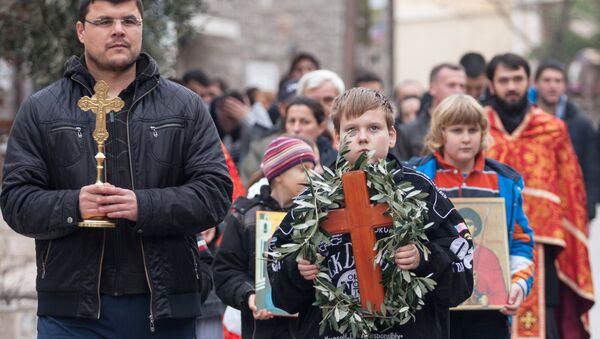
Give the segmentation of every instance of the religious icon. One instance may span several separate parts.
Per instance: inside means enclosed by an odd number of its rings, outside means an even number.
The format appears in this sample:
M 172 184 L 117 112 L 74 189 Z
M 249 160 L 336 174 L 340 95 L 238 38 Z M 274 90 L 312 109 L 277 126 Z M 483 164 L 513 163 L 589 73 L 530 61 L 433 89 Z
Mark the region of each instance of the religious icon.
M 257 309 L 265 309 L 275 315 L 280 316 L 294 316 L 274 306 L 272 298 L 271 288 L 267 274 L 267 267 L 268 263 L 263 256 L 268 250 L 269 243 L 274 232 L 278 227 L 286 215 L 286 212 L 256 211 L 255 244 L 255 293 L 255 300 Z
M 510 283 L 510 270 L 504 198 L 452 198 L 451 200 L 459 213 L 464 218 L 472 236 L 474 245 L 473 266 L 474 289 L 471 297 L 453 310 L 479 310 L 500 309 L 507 303 Z
M 95 93 L 91 98 L 87 96 L 82 97 L 78 102 L 78 107 L 84 111 L 92 111 L 96 117 L 95 129 L 93 133 L 93 137 L 97 144 L 98 151 L 95 157 L 97 164 L 97 172 L 96 185 L 103 185 L 104 166 L 103 166 L 105 158 L 104 151 L 104 145 L 109 135 L 106 126 L 106 115 L 112 111 L 119 112 L 124 106 L 124 102 L 118 97 L 110 99 L 107 97 L 109 89 L 107 83 L 101 80 L 97 82 L 94 88 Z M 93 217 L 82 221 L 77 224 L 81 227 L 91 227 L 112 228 L 117 226 L 106 218 L 98 217 Z

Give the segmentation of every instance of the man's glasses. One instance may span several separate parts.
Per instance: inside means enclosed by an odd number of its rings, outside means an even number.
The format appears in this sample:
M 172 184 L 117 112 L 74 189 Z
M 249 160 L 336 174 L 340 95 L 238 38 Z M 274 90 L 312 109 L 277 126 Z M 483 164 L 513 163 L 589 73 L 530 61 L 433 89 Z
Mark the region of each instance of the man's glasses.
M 86 22 L 98 27 L 107 28 L 112 27 L 116 21 L 120 21 L 124 27 L 133 27 L 140 26 L 143 20 L 137 18 L 133 16 L 129 16 L 121 19 L 117 19 L 110 17 L 101 17 L 93 20 L 89 20 L 85 19 L 85 23 Z

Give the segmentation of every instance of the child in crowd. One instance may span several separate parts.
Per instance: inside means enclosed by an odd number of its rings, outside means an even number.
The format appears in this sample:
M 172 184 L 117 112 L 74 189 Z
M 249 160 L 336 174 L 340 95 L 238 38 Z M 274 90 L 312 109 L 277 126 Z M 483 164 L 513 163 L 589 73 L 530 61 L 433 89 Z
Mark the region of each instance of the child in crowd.
M 451 338 L 509 338 L 509 329 L 507 315 L 514 315 L 530 290 L 533 279 L 533 234 L 523 210 L 521 191 L 523 187 L 523 181 L 519 173 L 508 166 L 488 158 L 483 155 L 491 140 L 489 133 L 489 125 L 483 109 L 477 101 L 468 95 L 452 95 L 440 103 L 433 113 L 429 132 L 425 140 L 426 147 L 432 154 L 424 157 L 412 159 L 409 164 L 432 179 L 437 187 L 449 197 L 501 197 L 505 199 L 505 204 L 512 282 L 504 308 L 500 311 L 468 311 L 452 312 L 450 326 Z M 478 267 L 486 248 L 475 246 L 474 267 L 475 274 L 486 270 L 486 267 Z M 486 279 L 483 275 L 476 280 Z M 478 280 L 474 289 L 480 284 Z
M 235 201 L 233 207 L 223 222 L 224 232 L 220 246 L 215 256 L 213 267 L 214 280 L 217 294 L 226 304 L 241 310 L 242 316 L 242 338 L 295 338 L 296 319 L 285 317 L 274 318 L 273 314 L 263 309 L 257 309 L 255 299 L 255 231 L 257 211 L 287 211 L 292 205 L 292 199 L 301 192 L 306 182 L 305 169 L 313 169 L 316 163 L 316 157 L 311 147 L 300 139 L 282 136 L 273 140 L 266 149 L 261 165 L 261 167 L 270 184 L 262 187 L 259 195 L 250 199 L 242 197 Z
M 437 283 L 437 287 L 424 297 L 425 306 L 416 313 L 416 320 L 403 325 L 371 332 L 379 338 L 440 338 L 447 337 L 448 308 L 459 304 L 471 295 L 473 284 L 471 266 L 472 244 L 463 220 L 451 204 L 424 175 L 398 164 L 399 172 L 396 181 L 408 181 L 417 189 L 428 193 L 428 222 L 434 223 L 426 232 L 428 240 L 425 244 L 431 252 L 427 260 L 413 243 L 396 249 L 395 263 L 399 268 L 412 271 L 419 276 L 431 276 Z M 349 142 L 349 151 L 344 157 L 353 164 L 362 153 L 374 151 L 373 161 L 387 158 L 395 161 L 388 154 L 389 148 L 395 144 L 396 132 L 393 126 L 393 113 L 389 100 L 379 92 L 364 88 L 354 88 L 345 92 L 335 100 L 332 114 L 335 130 L 335 141 L 339 144 L 345 137 Z M 323 311 L 314 305 L 315 293 L 312 281 L 320 270 L 316 265 L 303 259 L 297 259 L 293 256 L 287 256 L 268 266 L 275 305 L 291 313 L 299 313 L 298 338 L 318 338 L 351 337 L 351 333 L 338 333 L 329 327 L 321 337 L 318 333 Z M 356 276 L 351 242 L 348 234 L 331 236 L 330 241 L 319 246 L 319 253 L 325 257 L 323 264 L 329 267 L 338 267 L 342 265 L 341 269 L 329 272 L 332 283 L 339 288 L 352 283 Z M 292 228 L 291 224 L 292 214 L 288 213 L 272 240 L 271 249 L 291 242 Z M 389 234 L 387 227 L 375 231 L 378 239 Z

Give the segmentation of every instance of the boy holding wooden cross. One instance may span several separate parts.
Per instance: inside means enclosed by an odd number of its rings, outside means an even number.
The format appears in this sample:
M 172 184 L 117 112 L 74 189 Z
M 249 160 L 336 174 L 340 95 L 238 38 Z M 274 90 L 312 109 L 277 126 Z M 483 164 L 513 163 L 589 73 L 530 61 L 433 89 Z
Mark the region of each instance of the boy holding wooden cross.
M 423 242 L 429 253 L 426 257 L 413 243 L 397 248 L 394 255 L 394 263 L 398 268 L 412 272 L 418 277 L 430 276 L 436 283 L 435 289 L 423 297 L 424 306 L 416 312 L 414 320 L 402 325 L 396 325 L 390 328 L 381 326 L 371 332 L 370 337 L 385 338 L 448 338 L 448 308 L 459 304 L 470 296 L 473 287 L 472 266 L 473 249 L 470 235 L 464 221 L 449 201 L 425 175 L 397 164 L 399 170 L 394 178 L 395 183 L 408 182 L 416 189 L 426 193 L 427 219 L 433 225 L 426 229 L 427 241 Z M 342 140 L 346 140 L 349 151 L 344 158 L 353 165 L 363 152 L 371 154 L 370 162 L 376 162 L 381 159 L 396 160 L 387 153 L 396 141 L 396 133 L 393 124 L 393 111 L 387 98 L 377 91 L 363 88 L 354 88 L 345 92 L 335 100 L 332 113 L 335 130 L 335 141 L 339 144 Z M 269 273 L 275 305 L 291 313 L 299 313 L 298 338 L 352 338 L 349 330 L 341 333 L 329 328 L 320 336 L 319 329 L 323 311 L 314 305 L 315 293 L 313 282 L 319 272 L 320 267 L 304 259 L 286 255 L 269 265 Z M 353 254 L 360 242 L 366 240 L 346 234 L 333 235 L 318 246 L 318 252 L 324 259 L 321 265 L 327 265 L 331 283 L 346 294 L 359 298 L 359 273 L 355 263 L 366 260 Z M 288 214 L 273 237 L 271 249 L 280 248 L 283 244 L 292 243 L 294 211 Z M 375 238 L 380 239 L 391 234 L 388 227 L 374 228 Z M 377 286 L 360 286 L 364 292 Z M 384 267 L 393 263 L 385 261 L 380 266 Z M 351 207 L 346 203 L 346 210 L 352 214 Z M 372 267 L 373 258 L 368 258 Z

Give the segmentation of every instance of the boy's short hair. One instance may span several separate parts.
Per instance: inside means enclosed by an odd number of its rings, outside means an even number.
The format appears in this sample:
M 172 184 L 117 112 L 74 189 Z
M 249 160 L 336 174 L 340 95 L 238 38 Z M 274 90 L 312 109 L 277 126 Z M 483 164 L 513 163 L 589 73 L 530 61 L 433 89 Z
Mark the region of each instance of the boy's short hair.
M 377 90 L 359 87 L 347 90 L 341 95 L 334 100 L 332 110 L 332 119 L 336 133 L 340 134 L 340 125 L 342 117 L 350 119 L 359 117 L 366 112 L 372 110 L 381 109 L 385 114 L 385 118 L 388 130 L 393 127 L 394 119 L 394 113 L 391 105 L 387 97 Z
M 425 147 L 429 152 L 434 153 L 437 151 L 443 152 L 443 147 L 445 143 L 443 131 L 446 127 L 460 124 L 469 125 L 478 125 L 481 129 L 482 137 L 479 152 L 486 150 L 490 145 L 492 140 L 489 134 L 489 123 L 482 106 L 475 99 L 468 95 L 460 94 L 456 94 L 448 97 L 441 102 L 432 113 L 430 128 L 425 138 Z

